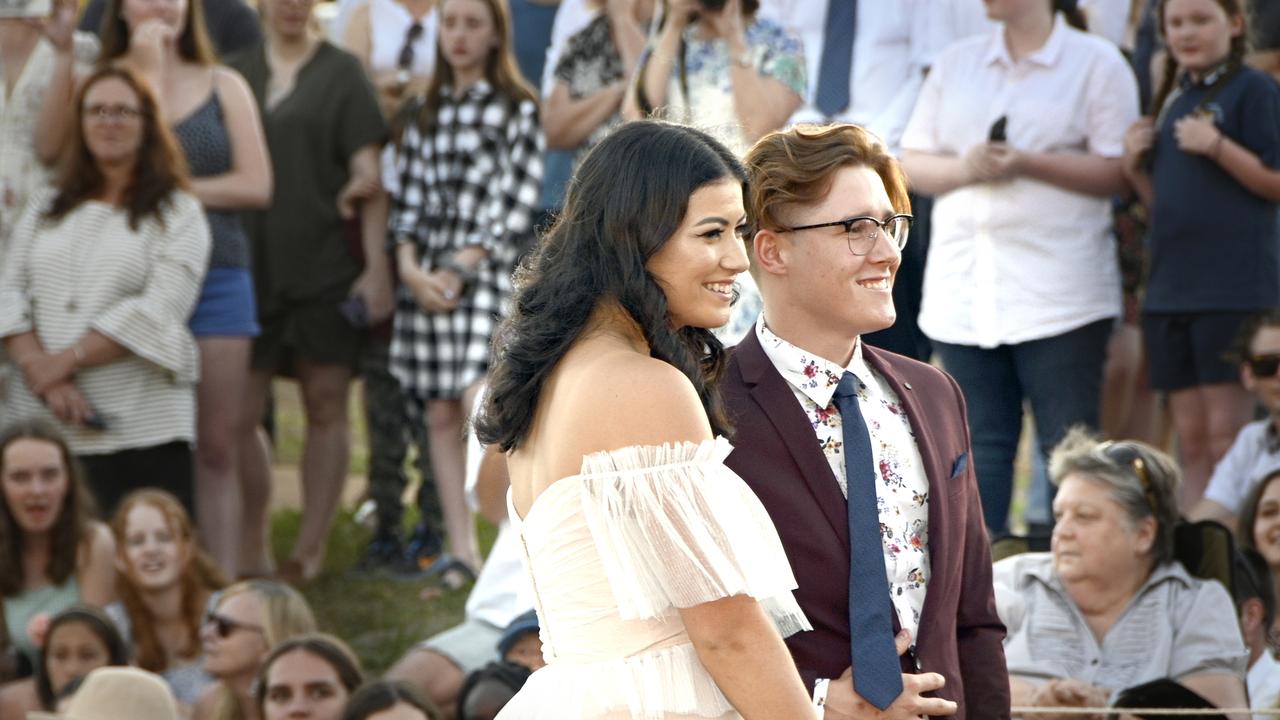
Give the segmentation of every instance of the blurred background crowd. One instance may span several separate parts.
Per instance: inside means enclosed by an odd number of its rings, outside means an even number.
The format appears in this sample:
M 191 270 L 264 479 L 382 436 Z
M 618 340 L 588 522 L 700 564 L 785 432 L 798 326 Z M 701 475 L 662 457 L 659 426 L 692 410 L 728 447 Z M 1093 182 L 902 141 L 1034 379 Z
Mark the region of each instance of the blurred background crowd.
M 1280 692 L 1272 626 L 1280 559 L 1280 400 L 1280 3 L 1275 0 L 265 0 L 58 0 L 51 9 L 6 4 L 0 22 L 0 476 L 0 644 L 10 661 L 0 672 L 0 720 L 68 703 L 106 708 L 122 687 L 142 694 L 153 677 L 95 667 L 131 665 L 164 678 L 155 717 L 282 718 L 297 704 L 317 718 L 491 717 L 542 661 L 516 539 L 507 531 L 503 463 L 465 435 L 517 262 L 554 219 L 577 160 L 623 122 L 653 116 L 706 129 L 740 155 L 765 134 L 798 123 L 853 122 L 876 133 L 908 172 L 916 221 L 893 287 L 899 321 L 866 341 L 945 368 L 964 390 L 985 520 L 994 541 L 1017 534 L 1034 551 L 1068 532 L 1101 589 L 1138 574 L 1125 602 L 1178 574 L 1170 547 L 1131 567 L 1113 558 L 1114 540 L 1137 545 L 1145 519 L 1161 539 L 1189 520 L 1219 521 L 1244 549 L 1224 577 L 1233 617 L 1207 623 L 1184 592 L 1144 621 L 1199 631 L 1173 637 L 1166 657 L 1125 684 L 1208 671 L 1248 688 L 1254 707 L 1274 707 Z M 321 628 L 298 591 L 320 572 L 351 467 L 352 426 L 369 451 L 363 502 L 371 532 L 357 571 L 428 579 L 471 591 L 458 626 L 415 645 L 369 686 L 340 626 Z M 291 550 L 277 562 L 269 541 L 277 380 L 295 380 L 306 429 L 300 457 L 301 522 Z M 1050 612 L 1025 579 L 1050 572 L 1023 556 L 997 572 L 1012 680 L 1043 681 L 1045 670 L 1014 662 Z M 1135 648 L 1109 636 L 1060 638 L 1066 659 L 1050 676 L 1109 688 L 1090 653 L 1119 664 Z M 1115 513 L 1082 519 L 1054 504 L 1072 473 L 1113 478 Z M 752 326 L 761 303 L 745 273 L 732 321 L 718 332 L 731 345 Z M 1076 425 L 1115 441 L 1096 463 L 1072 463 Z M 499 528 L 483 557 L 475 515 Z M 1147 498 L 1136 510 L 1122 502 L 1126 483 Z

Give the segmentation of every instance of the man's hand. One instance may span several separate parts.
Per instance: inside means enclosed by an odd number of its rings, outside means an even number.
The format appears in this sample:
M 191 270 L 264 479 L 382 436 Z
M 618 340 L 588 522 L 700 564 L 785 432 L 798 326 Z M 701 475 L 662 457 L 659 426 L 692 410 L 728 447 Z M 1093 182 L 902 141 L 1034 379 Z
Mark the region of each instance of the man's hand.
M 366 200 L 374 197 L 383 190 L 380 180 L 376 177 L 364 177 L 357 175 L 353 175 L 339 193 L 337 199 L 337 207 L 341 218 L 348 219 L 355 217 L 358 206 Z
M 993 182 L 1008 179 L 1020 174 L 1023 158 L 1022 153 L 1004 143 L 994 143 L 986 142 L 974 146 L 964 155 L 964 165 L 973 182 Z
M 927 716 L 943 716 L 955 714 L 958 708 L 955 702 L 938 698 L 923 697 L 923 693 L 938 690 L 944 686 L 946 678 L 936 673 L 902 674 L 903 691 L 890 707 L 882 711 L 862 699 L 853 688 L 851 667 L 837 679 L 831 681 L 828 692 L 824 720 L 915 720 Z M 896 649 L 899 656 L 903 655 L 911 645 L 911 634 L 903 629 L 895 638 Z
M 390 279 L 385 268 L 379 269 L 366 268 L 358 277 L 351 288 L 350 295 L 363 297 L 370 325 L 377 325 L 389 318 L 394 310 L 394 302 Z

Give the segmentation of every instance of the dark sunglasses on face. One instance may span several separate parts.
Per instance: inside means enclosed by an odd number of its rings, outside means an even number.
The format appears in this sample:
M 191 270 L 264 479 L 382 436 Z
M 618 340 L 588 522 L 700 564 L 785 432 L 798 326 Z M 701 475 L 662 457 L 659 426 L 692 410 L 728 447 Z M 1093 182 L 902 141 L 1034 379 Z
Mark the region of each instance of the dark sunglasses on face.
M 211 612 L 206 615 L 204 622 L 204 626 L 212 626 L 217 636 L 221 639 L 226 639 L 239 630 L 248 630 L 260 633 L 263 633 L 263 629 L 255 625 L 239 622 L 213 612 Z
M 1247 359 L 1246 363 L 1254 377 L 1261 378 L 1268 378 L 1275 377 L 1280 367 L 1280 354 L 1268 354 L 1253 356 Z

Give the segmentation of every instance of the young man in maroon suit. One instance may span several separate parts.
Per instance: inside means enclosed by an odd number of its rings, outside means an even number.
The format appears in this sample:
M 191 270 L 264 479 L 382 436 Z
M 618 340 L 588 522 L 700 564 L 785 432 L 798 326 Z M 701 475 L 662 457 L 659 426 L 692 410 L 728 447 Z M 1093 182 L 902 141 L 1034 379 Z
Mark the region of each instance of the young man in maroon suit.
M 895 318 L 891 289 L 911 221 L 905 181 L 896 162 L 874 136 L 853 125 L 793 129 L 764 137 L 749 152 L 752 272 L 765 304 L 759 321 L 733 353 L 722 389 L 735 426 L 734 451 L 726 462 L 756 491 L 777 526 L 799 584 L 797 598 L 816 629 L 787 640 L 802 676 L 828 720 L 938 716 L 975 719 L 1009 718 L 1009 685 L 1002 645 L 1005 629 L 995 610 L 989 547 L 971 463 L 964 400 L 954 380 L 934 367 L 861 344 L 860 335 L 889 327 Z

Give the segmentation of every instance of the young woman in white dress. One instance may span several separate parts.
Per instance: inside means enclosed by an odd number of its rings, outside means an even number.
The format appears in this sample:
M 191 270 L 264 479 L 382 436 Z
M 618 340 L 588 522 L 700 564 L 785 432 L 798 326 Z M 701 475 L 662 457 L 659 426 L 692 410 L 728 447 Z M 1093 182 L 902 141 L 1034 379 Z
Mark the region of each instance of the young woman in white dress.
M 534 590 L 547 666 L 535 674 L 499 717 L 526 720 L 577 718 L 811 718 L 816 715 L 780 635 L 810 628 L 790 592 L 796 585 L 774 527 L 754 494 L 721 462 L 732 448 L 722 435 L 731 431 L 715 390 L 726 357 L 710 330 L 729 319 L 735 278 L 749 267 L 743 244 L 745 175 L 734 155 L 704 132 L 654 121 L 624 125 L 587 155 L 571 182 L 562 216 L 517 276 L 518 287 L 510 318 L 500 332 L 484 410 L 476 424 L 479 439 L 507 450 L 512 486 L 508 509 L 522 540 Z

